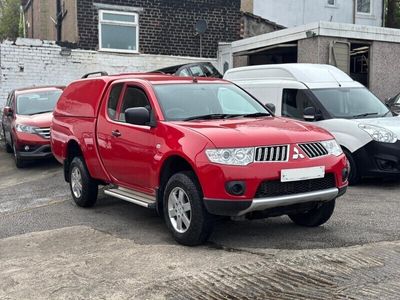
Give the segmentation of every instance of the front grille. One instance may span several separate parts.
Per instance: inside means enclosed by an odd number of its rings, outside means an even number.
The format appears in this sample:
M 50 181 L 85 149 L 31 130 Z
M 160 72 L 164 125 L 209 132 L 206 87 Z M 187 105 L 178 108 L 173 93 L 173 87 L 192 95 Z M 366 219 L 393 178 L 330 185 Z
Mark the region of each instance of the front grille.
M 256 150 L 255 161 L 260 162 L 271 162 L 287 161 L 288 157 L 289 151 L 288 152 L 289 146 L 287 145 L 279 145 L 281 146 L 276 146 L 260 147 L 256 148 Z
M 50 128 L 38 128 L 34 130 L 41 136 L 46 139 L 50 139 Z
M 321 156 L 327 155 L 329 153 L 321 143 L 315 142 L 317 143 L 311 143 L 301 144 L 297 145 L 304 151 L 309 158 L 315 158 Z
M 323 178 L 314 179 L 306 180 L 289 182 L 271 181 L 265 181 L 261 183 L 257 190 L 255 198 L 259 198 L 281 196 L 297 194 L 323 190 L 336 187 L 335 177 L 334 174 L 329 173 Z

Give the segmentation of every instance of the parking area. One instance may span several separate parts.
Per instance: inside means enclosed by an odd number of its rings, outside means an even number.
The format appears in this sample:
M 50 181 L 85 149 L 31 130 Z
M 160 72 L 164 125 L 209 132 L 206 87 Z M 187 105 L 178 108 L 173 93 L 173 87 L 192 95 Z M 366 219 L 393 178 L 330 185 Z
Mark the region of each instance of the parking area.
M 20 170 L 15 168 L 11 155 L 0 149 L 0 299 L 47 298 L 95 299 L 102 298 L 131 298 L 210 299 L 223 297 L 233 299 L 274 298 L 279 294 L 282 299 L 305 298 L 325 299 L 334 297 L 339 298 L 364 299 L 380 297 L 398 299 L 400 295 L 400 270 L 399 266 L 400 240 L 400 208 L 399 203 L 400 181 L 369 180 L 358 186 L 349 188 L 347 194 L 338 200 L 335 213 L 331 220 L 322 227 L 309 229 L 297 227 L 286 217 L 252 221 L 221 221 L 207 244 L 201 247 L 189 248 L 177 245 L 170 235 L 162 220 L 152 211 L 101 194 L 98 204 L 92 209 L 80 209 L 71 202 L 68 184 L 64 183 L 61 166 L 55 161 L 35 162 Z

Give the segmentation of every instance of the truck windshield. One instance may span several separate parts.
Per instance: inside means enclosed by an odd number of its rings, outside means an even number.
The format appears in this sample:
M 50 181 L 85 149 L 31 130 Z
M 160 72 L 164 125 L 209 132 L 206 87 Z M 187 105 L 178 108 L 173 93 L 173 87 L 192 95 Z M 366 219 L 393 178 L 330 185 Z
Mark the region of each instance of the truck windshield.
M 194 120 L 225 118 L 234 117 L 256 117 L 269 116 L 270 114 L 264 106 L 239 88 L 232 84 L 202 83 L 192 83 L 190 84 L 162 84 L 154 86 L 157 97 L 163 111 L 165 119 L 169 121 Z
M 359 88 L 340 88 L 318 89 L 313 89 L 312 91 L 319 101 L 330 114 L 332 117 L 352 119 L 357 118 L 372 118 L 377 117 L 392 116 L 391 112 L 388 109 L 382 102 L 367 89 L 363 87 Z
M 56 104 L 62 92 L 62 89 L 53 89 L 55 90 L 40 91 L 29 93 L 25 93 L 18 96 L 16 102 L 17 114 L 22 115 L 31 115 L 49 112 L 53 111 Z

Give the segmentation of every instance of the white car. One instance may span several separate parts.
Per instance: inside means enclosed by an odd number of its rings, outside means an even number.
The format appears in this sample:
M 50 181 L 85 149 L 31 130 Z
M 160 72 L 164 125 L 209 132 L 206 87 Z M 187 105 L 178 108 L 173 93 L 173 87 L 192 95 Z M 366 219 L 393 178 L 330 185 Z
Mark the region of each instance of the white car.
M 337 68 L 329 65 L 309 64 L 283 64 L 279 65 L 267 65 L 244 67 L 228 70 L 223 77 L 235 83 L 266 104 L 274 104 L 275 115 L 313 122 L 317 125 L 331 132 L 342 147 L 348 158 L 351 169 L 349 180 L 351 184 L 355 184 L 364 176 L 393 176 L 400 177 L 400 117 L 395 116 L 384 104 L 365 87 Z

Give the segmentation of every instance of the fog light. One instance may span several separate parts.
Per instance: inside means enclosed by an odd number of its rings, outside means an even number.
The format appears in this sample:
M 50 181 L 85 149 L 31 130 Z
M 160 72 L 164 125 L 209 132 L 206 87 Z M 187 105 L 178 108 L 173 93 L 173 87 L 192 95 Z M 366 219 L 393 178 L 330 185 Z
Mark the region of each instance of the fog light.
M 27 144 L 24 148 L 25 151 L 29 151 L 30 149 L 30 148 Z
M 244 182 L 240 181 L 230 181 L 232 182 L 227 182 L 225 187 L 227 192 L 232 195 L 236 196 L 240 196 L 244 194 L 246 189 L 246 186 Z

